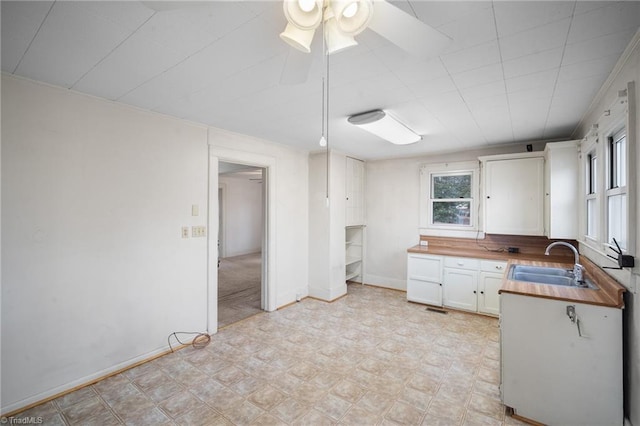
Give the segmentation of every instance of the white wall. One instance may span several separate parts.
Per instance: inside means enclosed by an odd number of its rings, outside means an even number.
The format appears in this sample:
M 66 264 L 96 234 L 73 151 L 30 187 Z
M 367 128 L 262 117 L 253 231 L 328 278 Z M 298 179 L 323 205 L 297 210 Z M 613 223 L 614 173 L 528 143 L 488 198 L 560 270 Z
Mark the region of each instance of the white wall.
M 442 163 L 475 160 L 482 155 L 490 155 L 525 151 L 526 143 L 482 150 L 418 157 L 372 161 L 366 162 L 366 201 L 367 232 L 365 256 L 365 283 L 397 289 L 406 290 L 406 250 L 419 242 L 419 229 L 420 165 L 427 163 Z M 545 143 L 534 143 L 534 151 L 542 150 Z
M 263 207 L 262 184 L 251 180 L 245 176 L 235 176 L 219 175 L 219 184 L 223 189 L 223 222 L 225 229 L 221 230 L 225 236 L 224 257 L 229 257 L 261 252 L 263 229 Z
M 207 224 L 208 151 L 232 146 L 240 159 L 259 151 L 276 159 L 272 172 L 277 183 L 273 242 L 275 298 L 279 306 L 295 300 L 296 287 L 307 285 L 307 154 L 260 140 L 213 129 L 198 125 L 30 81 L 2 75 L 2 97 L 2 412 L 12 411 L 148 357 L 167 349 L 166 337 L 175 330 L 204 330 L 207 326 L 207 238 L 181 239 L 180 227 Z M 200 216 L 191 216 L 191 204 L 199 204 Z
M 346 186 L 345 180 L 346 168 L 346 156 L 342 153 L 331 150 L 329 154 L 329 163 L 325 152 L 315 153 L 309 156 L 309 236 L 309 274 L 308 283 L 310 295 L 323 300 L 331 301 L 346 294 L 347 290 L 345 278 L 345 258 Z M 329 203 L 327 206 L 327 183 L 329 194 Z M 327 170 L 329 174 L 329 182 L 327 182 Z
M 269 210 L 273 217 L 267 217 L 266 224 L 270 225 L 271 239 L 268 249 L 270 253 L 269 269 L 268 273 L 272 288 L 270 292 L 273 296 L 273 309 L 295 301 L 297 293 L 305 297 L 308 293 L 308 195 L 308 153 L 263 140 L 218 129 L 210 128 L 209 133 L 210 155 L 222 161 L 239 163 L 263 167 L 270 165 L 265 182 L 268 186 Z
M 630 170 L 636 174 L 635 188 L 629 190 L 635 189 L 636 215 L 629 218 L 630 231 L 634 232 L 630 237 L 630 247 L 636 246 L 636 253 L 630 253 L 636 257 L 636 266 L 631 274 L 627 271 L 619 271 L 605 270 L 630 289 L 625 298 L 626 332 L 625 339 L 626 343 L 625 354 L 626 375 L 625 398 L 627 402 L 629 421 L 636 426 L 640 425 L 640 362 L 640 286 L 640 261 L 637 250 L 640 242 L 640 198 L 636 190 L 640 187 L 640 174 L 636 168 L 640 162 L 640 150 L 637 145 L 640 140 L 640 111 L 637 107 L 640 100 L 640 46 L 638 42 L 640 38 L 637 33 L 627 51 L 628 56 L 623 55 L 614 71 L 601 90 L 600 96 L 593 105 L 576 132 L 577 137 L 584 137 L 593 123 L 597 123 L 604 112 L 617 98 L 618 90 L 624 90 L 629 82 L 635 82 L 635 91 L 634 95 L 636 106 L 635 156 L 629 159 Z M 581 252 L 589 257 L 598 265 L 611 264 L 604 255 L 588 248 L 581 243 Z

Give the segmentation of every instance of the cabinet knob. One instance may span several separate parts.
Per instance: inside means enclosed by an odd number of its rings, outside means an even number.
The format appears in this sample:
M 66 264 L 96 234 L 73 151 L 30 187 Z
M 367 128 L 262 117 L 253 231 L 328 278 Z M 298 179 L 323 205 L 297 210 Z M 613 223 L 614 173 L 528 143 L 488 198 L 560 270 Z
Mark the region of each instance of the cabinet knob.
M 484 291 L 479 292 L 482 294 L 484 294 Z
M 488 199 L 490 199 L 490 196 L 485 197 Z
M 473 293 L 476 294 L 478 293 L 474 290 Z
M 501 266 L 496 266 L 496 269 L 501 270 L 504 268 Z

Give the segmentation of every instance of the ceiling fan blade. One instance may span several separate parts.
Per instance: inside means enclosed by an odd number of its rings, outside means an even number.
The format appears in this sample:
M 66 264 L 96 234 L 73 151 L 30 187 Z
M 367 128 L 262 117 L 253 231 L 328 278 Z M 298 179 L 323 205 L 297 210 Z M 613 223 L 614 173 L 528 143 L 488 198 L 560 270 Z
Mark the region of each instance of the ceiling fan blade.
M 449 37 L 398 8 L 383 0 L 376 0 L 374 3 L 374 11 L 373 16 L 369 24 L 369 28 L 376 32 L 407 52 L 417 57 L 425 59 L 431 58 L 439 55 L 447 46 L 452 41 Z
M 284 85 L 292 85 L 301 84 L 307 81 L 313 58 L 312 55 L 304 53 L 292 48 L 290 48 L 288 52 L 285 64 L 280 79 L 280 83 Z

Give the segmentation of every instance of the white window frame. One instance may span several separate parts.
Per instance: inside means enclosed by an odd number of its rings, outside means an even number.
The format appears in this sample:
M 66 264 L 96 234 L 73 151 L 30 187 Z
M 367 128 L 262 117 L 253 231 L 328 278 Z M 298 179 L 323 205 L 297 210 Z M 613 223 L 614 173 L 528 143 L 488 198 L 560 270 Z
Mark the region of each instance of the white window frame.
M 585 222 L 584 231 L 585 240 L 589 241 L 593 245 L 597 245 L 600 238 L 600 230 L 601 232 L 600 220 L 601 216 L 600 211 L 600 202 L 599 200 L 601 192 L 600 187 L 601 177 L 599 172 L 602 167 L 602 159 L 598 152 L 595 141 L 585 147 L 586 155 L 584 155 L 584 167 L 585 171 L 584 178 L 584 192 L 585 196 L 584 207 Z M 594 214 L 595 212 L 595 232 L 589 235 L 589 222 L 588 205 L 589 201 L 595 202 Z M 596 166 L 594 171 L 592 167 L 592 158 L 596 158 Z
M 635 200 L 634 183 L 635 175 L 629 166 L 634 150 L 635 138 L 630 129 L 628 102 L 626 96 L 619 96 L 593 126 L 594 132 L 588 134 L 581 144 L 580 152 L 582 156 L 581 187 L 580 191 L 582 200 L 580 243 L 593 252 L 598 253 L 601 257 L 612 253 L 611 248 L 615 247 L 614 243 L 609 240 L 609 197 L 626 193 L 626 213 L 625 235 L 626 247 L 623 247 L 623 252 L 634 255 L 635 249 L 635 240 L 636 226 L 632 219 L 635 215 Z M 625 131 L 626 136 L 624 160 L 625 185 L 610 189 L 611 175 L 611 160 L 610 139 L 621 131 Z M 588 156 L 593 153 L 597 157 L 596 192 L 595 197 L 596 201 L 597 229 L 596 235 L 587 235 L 588 225 L 587 201 L 592 195 L 588 194 Z
M 474 238 L 478 236 L 479 225 L 479 212 L 480 204 L 479 189 L 480 169 L 478 161 L 470 161 L 466 162 L 447 163 L 427 164 L 423 164 L 420 169 L 420 233 L 424 235 L 458 237 Z M 471 174 L 471 198 L 463 201 L 470 201 L 470 221 L 469 225 L 450 224 L 433 224 L 433 212 L 432 208 L 433 204 L 431 183 L 433 176 L 452 175 L 460 175 L 463 174 Z M 446 199 L 438 199 L 434 201 L 449 201 Z
M 626 219 L 626 223 L 622 226 L 626 233 L 624 236 L 624 242 L 618 241 L 624 251 L 628 248 L 629 234 L 629 228 L 628 205 L 629 201 L 628 188 L 627 184 L 629 179 L 627 160 L 628 156 L 627 135 L 626 126 L 618 124 L 614 130 L 607 133 L 605 150 L 606 152 L 606 188 L 604 192 L 604 202 L 605 218 L 603 232 L 607 239 L 603 243 L 604 247 L 616 247 L 613 242 L 609 225 L 609 219 L 611 214 L 609 210 L 609 198 L 622 195 L 626 196 L 626 204 L 624 208 Z M 612 143 L 625 138 L 623 163 L 624 182 L 622 186 L 613 175 L 620 169 L 620 164 L 614 164 L 614 156 L 612 152 Z M 613 170 L 614 166 L 618 170 Z

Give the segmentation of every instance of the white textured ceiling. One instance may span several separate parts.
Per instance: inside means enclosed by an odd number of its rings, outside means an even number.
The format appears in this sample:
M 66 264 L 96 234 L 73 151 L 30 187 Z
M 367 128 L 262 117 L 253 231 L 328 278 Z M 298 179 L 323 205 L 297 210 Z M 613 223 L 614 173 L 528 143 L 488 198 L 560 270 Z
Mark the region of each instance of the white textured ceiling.
M 331 146 L 364 159 L 404 156 L 537 140 L 570 138 L 580 119 L 640 25 L 640 2 L 582 1 L 444 1 L 396 1 L 392 3 L 454 39 L 442 56 L 425 61 L 412 57 L 369 29 L 357 37 L 359 46 L 329 57 L 330 96 L 329 137 Z M 278 37 L 285 25 L 281 1 L 231 1 L 207 2 L 166 11 L 155 11 L 138 1 L 106 1 L 66 2 L 2 1 L 2 71 L 166 114 L 308 150 L 316 150 L 321 128 L 322 58 L 318 34 L 312 48 L 313 61 L 307 83 L 285 86 L 279 82 L 290 49 Z M 389 111 L 425 137 L 420 142 L 405 146 L 391 145 L 345 122 L 348 115 L 379 108 Z

